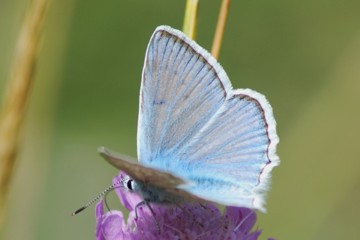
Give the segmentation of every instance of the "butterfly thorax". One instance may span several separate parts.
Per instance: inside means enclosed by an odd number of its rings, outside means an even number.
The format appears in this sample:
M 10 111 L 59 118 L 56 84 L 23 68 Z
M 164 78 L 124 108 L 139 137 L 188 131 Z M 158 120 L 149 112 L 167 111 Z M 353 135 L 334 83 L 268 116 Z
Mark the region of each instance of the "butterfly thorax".
M 144 183 L 144 182 L 132 179 L 130 179 L 124 183 L 124 186 L 130 191 L 136 193 L 142 197 L 145 201 L 154 203 L 165 204 L 175 204 L 179 203 L 183 201 L 182 198 L 176 195 L 169 193 L 164 189 L 150 184 Z

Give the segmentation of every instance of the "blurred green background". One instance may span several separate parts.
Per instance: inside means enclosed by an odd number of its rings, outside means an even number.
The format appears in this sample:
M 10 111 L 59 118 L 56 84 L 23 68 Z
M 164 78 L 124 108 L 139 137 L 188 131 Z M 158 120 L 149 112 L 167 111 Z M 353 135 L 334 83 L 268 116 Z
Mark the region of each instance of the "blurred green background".
M 282 161 L 280 166 L 273 171 L 272 189 L 268 195 L 268 213 L 258 215 L 258 227 L 264 230 L 261 238 L 274 237 L 281 239 L 354 239 L 360 235 L 360 149 L 359 145 L 360 121 L 360 0 L 310 0 L 296 1 L 274 0 L 245 1 L 233 0 L 219 60 L 236 88 L 252 88 L 266 95 L 274 109 L 280 140 L 278 152 Z M 41 52 L 24 128 L 20 154 L 10 192 L 8 216 L 2 239 L 94 239 L 95 220 L 93 207 L 76 217 L 69 216 L 71 212 L 108 186 L 117 171 L 102 160 L 95 150 L 103 145 L 135 157 L 139 86 L 144 54 L 150 35 L 157 25 L 165 24 L 181 29 L 186 1 L 154 0 L 150 1 L 118 0 L 99 1 L 87 0 L 53 0 L 46 23 Z M 0 0 L 0 94 L 2 98 L 13 55 L 15 43 L 25 11 L 30 0 Z M 206 49 L 210 49 L 221 0 L 200 2 L 197 42 Z M 120 207 L 114 200 L 111 206 Z

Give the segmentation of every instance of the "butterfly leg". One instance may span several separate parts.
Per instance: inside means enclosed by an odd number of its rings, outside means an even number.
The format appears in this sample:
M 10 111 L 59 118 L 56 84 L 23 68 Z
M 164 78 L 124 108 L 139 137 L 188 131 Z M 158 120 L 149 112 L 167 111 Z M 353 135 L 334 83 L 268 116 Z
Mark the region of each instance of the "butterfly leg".
M 154 220 L 160 234 L 160 227 L 158 221 L 156 220 L 155 213 L 151 207 L 148 201 L 145 201 L 145 203 L 150 210 L 154 219 Z
M 156 220 L 155 213 L 151 207 L 149 201 L 145 200 L 142 201 L 135 206 L 135 220 L 137 220 L 138 216 L 137 210 L 139 210 L 137 209 L 143 205 L 146 205 L 149 209 L 152 215 L 156 225 L 159 232 L 160 234 L 160 227 L 158 221 Z
M 206 202 L 205 204 L 201 203 L 199 203 L 202 208 L 204 209 L 208 209 L 206 205 Z
M 146 203 L 145 199 L 144 201 L 139 202 L 135 207 L 134 211 L 135 209 L 135 220 L 139 219 L 138 218 L 138 208 Z

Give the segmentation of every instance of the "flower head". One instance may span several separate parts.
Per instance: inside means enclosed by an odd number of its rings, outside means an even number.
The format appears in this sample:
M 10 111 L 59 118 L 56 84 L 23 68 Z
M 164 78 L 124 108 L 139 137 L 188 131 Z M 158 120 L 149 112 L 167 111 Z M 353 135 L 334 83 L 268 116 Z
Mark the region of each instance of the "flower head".
M 104 214 L 103 203 L 103 199 L 96 205 L 96 215 L 97 221 L 96 234 L 97 240 L 114 240 L 131 239 L 135 240 L 142 239 L 150 240 L 161 239 L 208 239 L 221 240 L 225 239 L 250 240 L 256 240 L 262 232 L 259 230 L 251 231 L 256 221 L 256 213 L 251 209 L 236 207 L 226 207 L 224 214 L 213 204 L 208 203 L 205 207 L 199 204 L 186 204 L 179 207 L 173 206 L 151 205 L 154 216 L 145 204 L 137 209 L 139 218 L 135 219 L 135 206 L 143 200 L 137 195 L 129 192 L 123 188 L 116 188 L 115 190 L 121 202 L 130 212 L 126 222 L 122 212 L 112 210 Z M 114 178 L 114 182 L 118 182 L 127 177 L 122 171 L 118 176 Z

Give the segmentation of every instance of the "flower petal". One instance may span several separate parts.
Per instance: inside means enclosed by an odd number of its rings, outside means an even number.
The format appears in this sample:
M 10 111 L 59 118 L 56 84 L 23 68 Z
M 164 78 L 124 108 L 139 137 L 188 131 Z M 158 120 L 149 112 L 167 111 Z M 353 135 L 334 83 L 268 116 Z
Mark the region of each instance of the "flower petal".
M 103 203 L 102 198 L 96 207 L 96 216 L 97 220 L 96 233 L 97 240 L 112 240 L 133 239 L 131 240 L 146 239 L 152 240 L 159 239 L 209 239 L 220 240 L 224 239 L 235 240 L 257 240 L 262 230 L 251 231 L 256 221 L 256 213 L 252 210 L 247 208 L 231 207 L 227 207 L 224 215 L 215 204 L 209 203 L 204 206 L 197 203 L 185 204 L 180 207 L 168 205 L 167 206 L 150 203 L 153 213 L 150 210 L 146 205 L 140 206 L 137 210 L 138 217 L 135 221 L 135 206 L 143 200 L 136 194 L 132 193 L 121 185 L 115 190 L 122 204 L 130 211 L 127 221 L 125 221 L 122 213 L 118 211 L 111 211 L 104 214 Z M 112 180 L 117 186 L 123 179 L 129 177 L 124 172 L 120 171 L 119 175 Z
M 101 235 L 102 219 L 104 213 L 103 206 L 103 199 L 101 198 L 99 202 L 97 204 L 95 209 L 96 221 L 96 239 L 99 240 L 105 240 L 102 234 Z
M 252 210 L 247 208 L 235 207 L 226 207 L 226 210 L 225 215 L 229 218 L 232 223 L 234 227 L 234 231 L 242 232 L 243 233 L 247 234 L 253 227 L 256 221 L 256 213 Z
M 98 229 L 97 234 L 97 240 L 118 240 L 129 239 L 129 233 L 125 224 L 123 214 L 119 211 L 112 211 L 102 216 L 101 221 L 97 229 Z
M 104 213 L 103 204 L 103 200 L 102 198 L 96 206 L 96 210 L 95 213 L 97 221 L 96 226 L 96 239 L 99 240 L 116 240 L 129 239 L 129 234 L 127 230 L 122 212 L 118 211 L 112 211 L 105 214 Z

